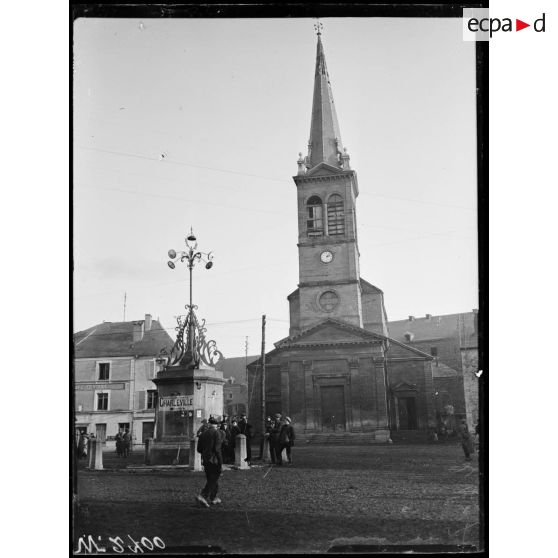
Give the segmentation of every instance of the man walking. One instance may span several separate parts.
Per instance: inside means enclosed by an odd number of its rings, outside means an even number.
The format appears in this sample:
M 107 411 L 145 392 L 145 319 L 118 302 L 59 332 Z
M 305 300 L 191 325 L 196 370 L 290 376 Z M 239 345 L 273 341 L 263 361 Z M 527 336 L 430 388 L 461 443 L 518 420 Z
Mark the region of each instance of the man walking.
M 290 466 L 292 464 L 291 451 L 292 446 L 294 446 L 295 434 L 293 426 L 291 424 L 291 419 L 287 416 L 281 429 L 279 439 L 279 448 L 277 457 L 278 465 L 282 466 L 282 454 L 283 450 L 286 450 L 287 462 Z
M 202 462 L 206 477 L 206 484 L 199 495 L 194 499 L 200 504 L 206 507 L 210 506 L 209 502 L 216 505 L 222 502 L 217 496 L 218 488 L 218 481 L 222 471 L 223 460 L 221 447 L 222 443 L 222 437 L 218 430 L 218 423 L 214 418 L 210 418 L 208 422 L 208 429 L 203 432 L 198 439 L 197 452 L 201 454 Z

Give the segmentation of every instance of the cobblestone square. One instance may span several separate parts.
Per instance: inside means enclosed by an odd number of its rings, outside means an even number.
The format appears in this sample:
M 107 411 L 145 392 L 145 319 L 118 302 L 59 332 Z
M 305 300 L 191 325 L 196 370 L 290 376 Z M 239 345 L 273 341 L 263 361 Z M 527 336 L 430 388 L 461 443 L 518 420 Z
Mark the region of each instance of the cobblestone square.
M 337 545 L 470 545 L 480 549 L 479 492 L 479 469 L 477 456 L 465 463 L 460 446 L 453 444 L 434 445 L 379 446 L 306 446 L 293 448 L 294 465 L 290 467 L 257 466 L 245 471 L 225 470 L 220 480 L 221 504 L 207 509 L 198 507 L 193 500 L 206 481 L 204 473 L 180 469 L 158 471 L 124 468 L 141 462 L 141 454 L 136 454 L 127 463 L 106 453 L 104 471 L 89 471 L 79 464 L 74 525 L 75 549 L 90 536 L 99 544 L 111 549 L 111 538 L 121 537 L 123 547 L 146 536 L 151 541 L 158 536 L 168 550 L 211 545 L 230 553 L 322 553 Z

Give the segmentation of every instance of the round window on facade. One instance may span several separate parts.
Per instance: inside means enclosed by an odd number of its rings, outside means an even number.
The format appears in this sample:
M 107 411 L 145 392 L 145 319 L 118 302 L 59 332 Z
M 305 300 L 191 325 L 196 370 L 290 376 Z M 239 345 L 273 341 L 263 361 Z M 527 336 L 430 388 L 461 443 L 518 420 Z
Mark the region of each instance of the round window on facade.
M 331 312 L 338 306 L 339 302 L 339 298 L 337 294 L 333 291 L 326 291 L 319 296 L 318 301 L 320 307 L 323 311 L 327 312 Z

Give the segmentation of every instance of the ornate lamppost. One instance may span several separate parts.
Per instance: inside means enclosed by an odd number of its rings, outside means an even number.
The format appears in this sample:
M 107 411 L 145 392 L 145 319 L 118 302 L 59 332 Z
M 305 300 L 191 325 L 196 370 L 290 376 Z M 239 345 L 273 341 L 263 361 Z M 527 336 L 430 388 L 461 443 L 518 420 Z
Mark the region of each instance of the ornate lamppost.
M 205 268 L 209 270 L 213 265 L 213 256 L 211 252 L 207 253 L 199 251 L 196 237 L 191 229 L 190 235 L 185 239 L 186 250 L 177 252 L 173 249 L 168 251 L 169 260 L 168 265 L 171 269 L 175 269 L 178 262 L 186 262 L 189 270 L 189 304 L 185 305 L 187 312 L 185 317 L 177 316 L 177 337 L 170 354 L 168 366 L 179 365 L 191 368 L 199 368 L 200 361 L 209 366 L 214 366 L 222 358 L 222 354 L 217 348 L 214 340 L 206 340 L 205 336 L 206 332 L 205 319 L 199 322 L 195 313 L 197 307 L 193 303 L 192 293 L 193 289 L 193 269 L 197 263 L 201 262 L 205 263 Z

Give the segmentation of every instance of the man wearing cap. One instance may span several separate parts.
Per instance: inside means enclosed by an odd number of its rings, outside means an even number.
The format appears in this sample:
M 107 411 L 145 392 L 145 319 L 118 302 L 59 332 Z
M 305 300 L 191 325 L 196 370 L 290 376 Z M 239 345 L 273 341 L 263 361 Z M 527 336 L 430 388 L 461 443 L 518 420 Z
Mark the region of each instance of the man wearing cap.
M 218 430 L 218 421 L 212 417 L 208 420 L 208 429 L 203 432 L 198 439 L 197 450 L 201 455 L 203 465 L 206 476 L 206 484 L 200 494 L 195 498 L 198 503 L 209 508 L 209 501 L 215 505 L 221 503 L 221 499 L 217 498 L 218 486 L 218 480 L 221 474 L 223 461 L 221 448 L 222 438 Z
M 246 413 L 242 413 L 241 418 L 238 424 L 239 429 L 241 434 L 243 434 L 246 438 L 246 450 L 247 454 L 246 461 L 248 465 L 251 465 L 251 445 L 250 440 L 252 437 L 252 424 L 248 423 Z
M 281 428 L 279 439 L 279 450 L 277 455 L 278 465 L 282 465 L 282 454 L 283 450 L 286 450 L 287 462 L 290 466 L 292 464 L 291 451 L 291 447 L 294 446 L 295 434 L 293 426 L 291 424 L 291 419 L 286 416 L 284 422 Z

